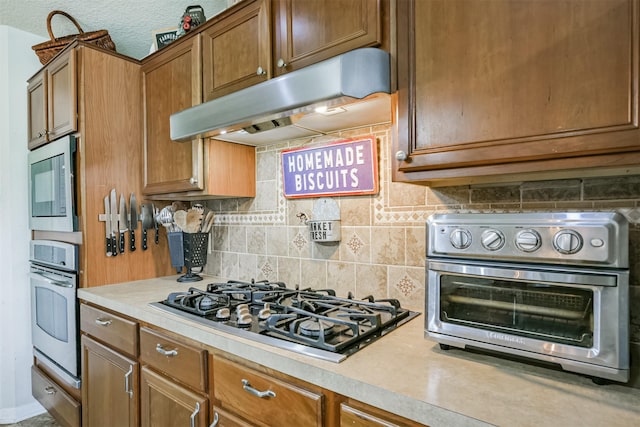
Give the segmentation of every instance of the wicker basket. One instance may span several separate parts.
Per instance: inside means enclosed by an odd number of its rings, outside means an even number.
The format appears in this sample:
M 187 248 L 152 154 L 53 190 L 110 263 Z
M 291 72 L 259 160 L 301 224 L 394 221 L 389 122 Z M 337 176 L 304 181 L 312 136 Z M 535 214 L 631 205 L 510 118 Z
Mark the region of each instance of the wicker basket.
M 88 32 L 84 32 L 76 20 L 71 16 L 65 12 L 57 10 L 50 12 L 47 18 L 47 30 L 51 40 L 32 46 L 32 48 L 38 56 L 42 64 L 46 64 L 60 51 L 75 40 L 78 40 L 90 43 L 106 49 L 115 51 L 116 47 L 107 30 L 103 30 Z M 53 34 L 51 26 L 51 18 L 57 14 L 62 15 L 69 19 L 79 30 L 79 34 L 74 34 L 56 38 Z

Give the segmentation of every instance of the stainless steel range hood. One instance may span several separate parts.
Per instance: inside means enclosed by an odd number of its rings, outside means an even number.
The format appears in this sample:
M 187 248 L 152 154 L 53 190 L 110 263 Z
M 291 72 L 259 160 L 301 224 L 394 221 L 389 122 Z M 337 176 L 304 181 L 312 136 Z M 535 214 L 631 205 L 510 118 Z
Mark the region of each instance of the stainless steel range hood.
M 170 132 L 172 140 L 187 142 L 196 137 L 207 137 L 253 145 L 259 145 L 287 139 L 325 134 L 338 130 L 390 121 L 390 60 L 387 52 L 374 48 L 362 48 L 318 63 L 173 114 L 170 118 Z M 327 107 L 327 112 L 316 112 L 317 107 Z

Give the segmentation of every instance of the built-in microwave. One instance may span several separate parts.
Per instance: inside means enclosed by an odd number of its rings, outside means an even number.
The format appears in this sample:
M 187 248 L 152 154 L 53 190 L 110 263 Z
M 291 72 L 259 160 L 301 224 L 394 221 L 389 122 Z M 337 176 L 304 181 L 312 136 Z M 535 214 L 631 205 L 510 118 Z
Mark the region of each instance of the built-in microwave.
M 30 229 L 35 230 L 67 232 L 77 231 L 78 223 L 75 206 L 74 174 L 75 166 L 76 138 L 72 135 L 68 135 L 31 151 L 28 156 L 29 170 L 29 221 Z

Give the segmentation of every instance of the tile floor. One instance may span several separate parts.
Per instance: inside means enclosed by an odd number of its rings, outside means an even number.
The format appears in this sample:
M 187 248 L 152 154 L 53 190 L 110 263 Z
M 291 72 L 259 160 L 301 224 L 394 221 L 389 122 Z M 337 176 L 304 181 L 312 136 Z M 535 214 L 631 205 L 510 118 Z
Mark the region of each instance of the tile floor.
M 61 427 L 47 412 L 36 416 L 19 422 L 14 424 L 0 424 L 1 427 Z

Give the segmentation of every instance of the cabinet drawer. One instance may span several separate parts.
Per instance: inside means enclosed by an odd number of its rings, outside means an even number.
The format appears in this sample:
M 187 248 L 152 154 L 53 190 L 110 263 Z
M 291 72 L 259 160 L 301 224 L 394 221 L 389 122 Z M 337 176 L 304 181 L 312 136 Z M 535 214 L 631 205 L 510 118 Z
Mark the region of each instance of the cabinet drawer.
M 54 382 L 43 373 L 36 368 L 32 366 L 31 370 L 32 390 L 32 395 L 60 424 L 72 427 L 80 427 L 81 411 L 81 405 Z
M 225 359 L 218 356 L 213 356 L 213 378 L 214 398 L 218 400 L 221 409 L 238 414 L 253 424 L 261 426 L 323 426 L 323 396 L 309 391 Z
M 207 392 L 206 351 L 195 347 L 180 341 L 175 340 L 159 332 L 143 327 L 140 330 L 140 357 L 141 361 L 185 384 L 203 392 Z
M 137 323 L 123 318 L 113 314 L 85 304 L 81 304 L 80 313 L 81 330 L 119 350 L 135 357 L 138 355 L 138 327 Z

